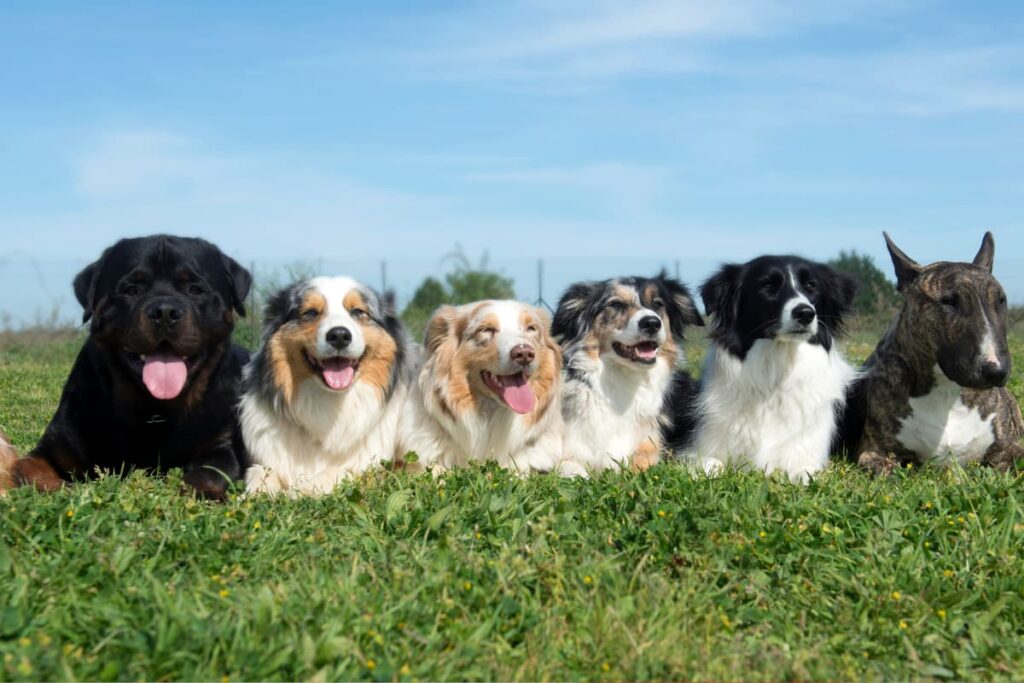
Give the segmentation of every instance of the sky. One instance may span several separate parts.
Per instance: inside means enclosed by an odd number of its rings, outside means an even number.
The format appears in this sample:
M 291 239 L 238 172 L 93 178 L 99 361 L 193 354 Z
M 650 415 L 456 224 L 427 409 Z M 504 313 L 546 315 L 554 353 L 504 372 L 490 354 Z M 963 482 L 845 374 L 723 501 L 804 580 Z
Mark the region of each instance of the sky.
M 443 273 L 455 246 L 515 278 L 519 297 L 535 300 L 537 260 L 544 259 L 544 298 L 552 303 L 572 280 L 651 272 L 664 265 L 695 286 L 721 262 L 746 260 L 762 253 L 796 253 L 823 260 L 853 248 L 890 270 L 881 234 L 886 229 L 903 249 L 920 262 L 972 259 L 986 229 L 996 234 L 996 271 L 1014 301 L 1024 301 L 1024 3 L 923 0 L 676 0 L 604 0 L 469 2 L 61 2 L 8 0 L 0 4 L 0 309 L 14 325 L 52 310 L 75 317 L 70 278 L 118 237 L 163 232 L 206 237 L 262 275 L 278 278 L 294 262 L 382 285 L 380 262 L 387 261 L 386 283 L 406 299 L 424 275 Z

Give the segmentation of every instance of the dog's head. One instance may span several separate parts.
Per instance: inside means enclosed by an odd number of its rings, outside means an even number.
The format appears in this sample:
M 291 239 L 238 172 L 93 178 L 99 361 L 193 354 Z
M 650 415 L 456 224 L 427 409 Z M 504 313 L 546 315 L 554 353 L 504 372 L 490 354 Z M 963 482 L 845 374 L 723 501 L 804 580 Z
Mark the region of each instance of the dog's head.
M 714 316 L 713 335 L 717 342 L 742 359 L 758 339 L 769 339 L 790 342 L 811 342 L 830 350 L 835 336 L 842 330 L 843 318 L 851 309 L 857 285 L 853 279 L 825 265 L 794 256 L 762 256 L 746 263 L 725 265 L 702 286 L 701 295 L 708 315 Z
M 284 288 L 271 297 L 266 307 L 263 346 L 258 355 L 258 364 L 262 364 L 266 382 L 282 395 L 286 403 L 291 402 L 298 387 L 308 380 L 326 392 L 346 392 L 359 382 L 365 382 L 379 390 L 381 397 L 389 395 L 397 380 L 406 349 L 404 332 L 395 312 L 392 297 L 378 295 L 373 289 L 348 277 L 316 277 Z
M 244 301 L 252 282 L 249 272 L 210 243 L 200 239 L 158 235 L 122 240 L 105 250 L 100 258 L 77 275 L 74 281 L 74 291 L 84 310 L 84 321 L 91 321 L 90 335 L 111 358 L 111 366 L 138 383 L 155 399 L 169 401 L 194 393 L 185 389 L 191 383 L 199 389 L 202 382 L 194 382 L 218 361 L 229 343 L 234 324 L 234 314 L 244 315 Z
M 940 368 L 949 379 L 962 386 L 983 389 L 1005 385 L 1012 369 L 1007 340 L 1007 298 L 1001 285 L 992 275 L 994 256 L 994 241 L 991 233 L 986 233 L 979 251 L 972 262 L 940 262 L 922 267 L 900 250 L 886 233 L 887 246 L 894 265 L 899 289 L 905 300 L 904 315 L 909 316 L 923 347 L 932 351 Z
M 704 325 L 689 291 L 680 282 L 662 273 L 652 278 L 631 277 L 573 284 L 559 301 L 552 325 L 552 332 L 565 349 L 578 349 L 596 358 L 633 368 L 648 369 L 661 358 L 674 367 L 677 359 L 678 346 L 687 325 Z
M 456 416 L 488 402 L 495 402 L 519 414 L 542 414 L 558 390 L 562 353 L 549 334 L 547 315 L 543 310 L 515 301 L 502 300 L 477 302 L 456 307 L 444 306 L 437 311 L 428 324 L 425 345 L 430 356 L 428 366 L 433 378 L 435 394 L 451 414 Z

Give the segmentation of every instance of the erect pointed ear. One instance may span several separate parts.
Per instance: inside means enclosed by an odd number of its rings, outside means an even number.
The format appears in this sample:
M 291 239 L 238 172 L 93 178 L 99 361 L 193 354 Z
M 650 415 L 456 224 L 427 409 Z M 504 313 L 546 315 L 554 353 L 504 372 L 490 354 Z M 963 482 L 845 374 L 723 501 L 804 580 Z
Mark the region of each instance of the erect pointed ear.
M 73 281 L 73 288 L 77 299 L 84 310 L 82 322 L 87 322 L 92 318 L 97 300 L 97 286 L 108 251 L 104 251 L 100 258 L 86 267 L 76 275 Z
M 431 318 L 427 326 L 424 345 L 429 353 L 435 353 L 445 341 L 448 338 L 456 335 L 459 318 L 459 310 L 453 306 L 446 305 L 439 308 Z
M 982 244 L 977 254 L 974 259 L 973 264 L 983 268 L 992 273 L 994 262 L 994 239 L 991 232 L 986 232 L 983 239 Z
M 551 325 L 551 333 L 553 337 L 563 341 L 573 339 L 580 335 L 586 327 L 588 322 L 586 314 L 587 308 L 603 289 L 603 283 L 588 281 L 573 284 L 568 288 L 559 301 Z
M 397 317 L 397 309 L 396 296 L 394 290 L 388 289 L 380 295 L 381 308 L 384 315 L 388 317 Z
M 922 267 L 897 247 L 890 237 L 887 232 L 883 232 L 887 247 L 891 257 L 897 279 L 897 289 L 901 291 L 921 273 Z
M 289 317 L 292 310 L 296 305 L 296 293 L 303 287 L 303 283 L 296 283 L 276 291 L 268 298 L 264 307 L 263 317 L 264 321 L 264 329 L 268 332 L 281 326 Z
M 231 304 L 233 308 L 241 317 L 245 317 L 245 307 L 244 302 L 249 293 L 252 283 L 252 277 L 249 271 L 243 267 L 233 259 L 226 255 L 222 254 L 222 258 L 229 285 L 231 289 Z
M 742 282 L 743 265 L 738 264 L 724 264 L 721 269 L 705 282 L 700 289 L 700 294 L 704 303 L 706 314 L 714 317 L 715 328 L 730 327 L 735 316 L 736 299 Z

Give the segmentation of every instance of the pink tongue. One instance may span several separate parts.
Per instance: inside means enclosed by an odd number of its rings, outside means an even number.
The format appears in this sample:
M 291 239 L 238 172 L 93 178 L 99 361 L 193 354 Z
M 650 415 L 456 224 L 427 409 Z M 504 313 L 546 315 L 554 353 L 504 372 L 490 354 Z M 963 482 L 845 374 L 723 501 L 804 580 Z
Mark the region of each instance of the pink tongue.
M 154 353 L 147 356 L 144 364 L 142 376 L 145 385 L 153 397 L 160 400 L 168 400 L 176 398 L 182 391 L 187 380 L 187 369 L 185 361 L 180 358 L 169 353 Z
M 323 368 L 322 372 L 324 380 L 331 389 L 338 390 L 348 389 L 353 383 L 355 368 L 351 361 L 339 359 L 330 359 L 323 362 Z
M 636 352 L 637 357 L 644 359 L 648 359 L 656 357 L 657 353 L 657 348 L 653 348 L 637 347 Z
M 534 394 L 528 383 L 522 380 L 518 380 L 522 383 L 508 384 L 502 386 L 501 395 L 503 401 L 515 412 L 519 414 L 525 414 L 531 412 L 534 408 L 536 404 L 536 399 Z

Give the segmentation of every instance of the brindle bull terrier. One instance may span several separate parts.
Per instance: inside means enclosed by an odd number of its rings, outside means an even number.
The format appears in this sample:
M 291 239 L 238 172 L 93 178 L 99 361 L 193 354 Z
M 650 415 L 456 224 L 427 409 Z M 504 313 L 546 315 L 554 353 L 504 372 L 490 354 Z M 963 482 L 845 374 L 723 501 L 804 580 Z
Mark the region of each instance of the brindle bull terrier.
M 883 475 L 900 464 L 932 462 L 943 464 L 980 462 L 1004 472 L 1024 457 L 1020 441 L 1024 433 L 1020 408 L 1005 387 L 1012 366 L 1007 341 L 1007 297 L 998 281 L 992 275 L 995 242 L 988 232 L 973 263 L 938 262 L 923 267 L 907 256 L 884 234 L 904 302 L 901 310 L 865 366 L 863 379 L 857 383 L 847 411 L 846 451 L 863 467 Z

